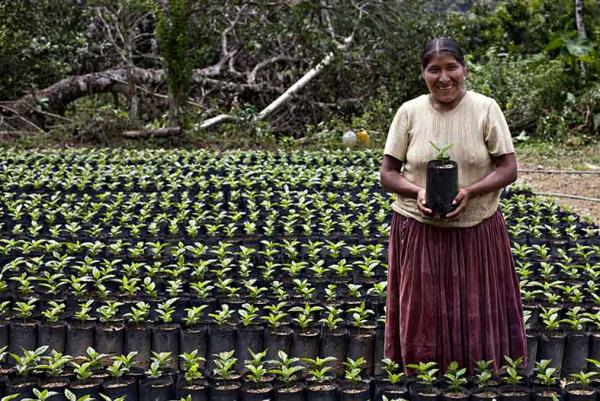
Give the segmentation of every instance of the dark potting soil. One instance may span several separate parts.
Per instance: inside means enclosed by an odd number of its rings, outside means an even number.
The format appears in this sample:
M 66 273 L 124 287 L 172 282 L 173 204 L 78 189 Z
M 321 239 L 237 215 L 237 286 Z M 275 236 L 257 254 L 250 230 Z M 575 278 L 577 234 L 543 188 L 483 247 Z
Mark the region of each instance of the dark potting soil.
M 132 377 L 123 377 L 119 379 L 105 380 L 103 383 L 103 387 L 106 388 L 112 389 L 113 388 L 123 388 L 136 383 L 136 379 Z
M 68 383 L 67 381 L 48 381 L 50 382 L 46 382 L 41 386 L 39 387 L 43 387 L 45 389 L 49 389 L 60 388 L 64 387 L 69 384 Z
M 96 387 L 98 386 L 98 383 L 96 382 L 92 382 L 88 383 L 73 383 L 71 384 L 71 388 L 78 389 L 84 389 Z
M 341 390 L 341 392 L 349 394 L 356 394 L 365 392 L 367 389 L 368 388 L 354 387 L 351 387 Z
M 206 385 L 198 384 L 189 384 L 191 385 L 186 385 L 182 386 L 182 389 L 187 390 L 196 391 L 201 390 L 207 388 L 207 386 Z
M 320 392 L 324 391 L 328 391 L 332 390 L 336 388 L 336 386 L 332 384 L 320 384 L 318 385 L 311 385 L 308 387 L 311 391 Z
M 21 388 L 27 388 L 33 385 L 37 385 L 35 381 L 23 381 L 25 382 L 21 382 L 13 383 L 11 385 L 12 387 L 20 389 Z
M 456 391 L 458 392 L 447 392 L 443 395 L 449 398 L 462 398 L 466 396 L 466 393 L 465 393 L 461 391 Z
M 267 374 L 267 375 L 262 376 L 259 381 L 259 383 L 270 383 L 274 381 L 275 377 L 275 376 L 271 374 Z
M 557 398 L 559 395 L 560 394 L 554 391 L 544 391 L 540 393 L 543 397 L 551 398 L 556 396 Z
M 490 391 L 487 392 L 485 392 L 477 393 L 477 396 L 481 398 L 496 398 L 498 394 Z
M 585 389 L 572 389 L 567 392 L 569 393 L 579 395 L 590 395 L 594 394 L 594 392 L 593 390 Z
M 528 393 L 517 391 L 513 392 L 505 392 L 502 394 L 503 396 L 514 397 L 518 397 L 526 395 Z
M 270 392 L 272 389 L 272 388 L 268 386 L 263 386 L 265 387 L 251 387 L 246 389 L 246 392 L 256 394 L 261 394 Z
M 302 387 L 298 385 L 292 385 L 294 386 L 286 387 L 282 387 L 278 389 L 277 388 L 277 392 L 282 393 L 293 393 L 298 392 L 302 390 Z
M 450 163 L 446 164 L 439 164 L 435 166 L 436 168 L 441 169 L 449 169 L 454 168 L 454 165 Z
M 216 385 L 214 388 L 220 390 L 232 390 L 236 389 L 240 387 L 239 384 L 233 383 L 229 384 Z

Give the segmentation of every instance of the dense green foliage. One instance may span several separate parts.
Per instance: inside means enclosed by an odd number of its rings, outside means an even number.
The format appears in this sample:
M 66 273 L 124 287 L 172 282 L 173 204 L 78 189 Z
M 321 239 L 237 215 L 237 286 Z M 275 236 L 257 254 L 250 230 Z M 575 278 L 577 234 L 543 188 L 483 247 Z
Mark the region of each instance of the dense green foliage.
M 167 70 L 167 85 L 172 98 L 172 103 L 169 107 L 170 120 L 177 125 L 181 124 L 181 110 L 187 98 L 191 82 L 192 66 L 188 59 L 191 47 L 190 40 L 190 0 L 170 0 L 167 11 L 158 6 L 156 31 L 160 44 L 161 54 L 165 62 Z
M 574 6 L 572 1 L 513 1 L 499 3 L 493 11 L 484 7 L 475 7 L 470 14 L 454 15 L 449 25 L 456 27 L 453 31 L 465 46 L 470 55 L 470 81 L 473 88 L 497 99 L 505 110 L 515 135 L 522 132 L 527 135 L 545 138 L 576 136 L 578 142 L 598 135 L 600 83 L 597 76 L 600 71 L 600 57 L 598 45 L 600 30 L 600 8 L 596 2 L 585 2 L 585 22 L 587 26 L 588 40 L 578 38 L 575 26 Z
M 87 41 L 86 32 L 89 16 L 84 9 L 72 0 L 13 0 L 0 2 L 0 99 L 14 98 L 30 90 L 47 86 L 66 75 L 79 73 L 86 62 L 86 45 Z
M 381 143 L 392 115 L 401 103 L 426 91 L 420 76 L 419 60 L 421 48 L 428 38 L 441 35 L 455 36 L 467 52 L 469 87 L 495 98 L 505 110 L 514 135 L 520 137 L 569 138 L 578 144 L 597 137 L 600 124 L 600 56 L 598 44 L 600 32 L 600 7 L 596 1 L 584 1 L 584 17 L 588 39 L 578 38 L 573 0 L 511 0 L 494 2 L 414 0 L 376 1 L 328 0 L 326 9 L 314 1 L 254 2 L 199 0 L 170 0 L 168 14 L 160 6 L 149 24 L 130 28 L 154 33 L 159 52 L 147 41 L 136 45 L 136 66 L 144 68 L 166 67 L 168 74 L 167 85 L 180 107 L 188 95 L 203 106 L 190 114 L 193 124 L 223 112 L 245 118 L 262 109 L 332 51 L 336 54 L 334 62 L 266 123 L 250 124 L 255 135 L 271 135 L 275 132 L 311 137 L 320 132 L 338 134 L 340 130 L 365 128 L 372 132 L 373 143 Z M 44 88 L 64 77 L 122 66 L 111 45 L 99 32 L 95 8 L 101 1 L 91 1 L 84 5 L 72 0 L 26 2 L 16 0 L 0 4 L 0 99 L 14 99 L 32 90 Z M 224 61 L 216 79 L 232 86 L 191 83 L 191 70 L 213 66 L 223 60 L 223 33 L 235 20 L 235 27 L 228 32 L 228 49 L 234 61 Z M 111 102 L 110 97 L 101 97 L 90 105 L 117 108 L 115 115 L 126 114 L 126 105 Z M 248 75 L 258 64 L 276 56 L 283 57 L 258 70 L 253 81 L 258 87 L 248 88 Z M 146 123 L 161 117 L 164 108 L 146 105 L 144 113 Z M 352 35 L 353 41 L 346 52 L 336 50 L 340 42 Z M 222 124 L 221 130 L 248 129 L 248 124 Z M 75 104 L 74 116 L 82 115 Z

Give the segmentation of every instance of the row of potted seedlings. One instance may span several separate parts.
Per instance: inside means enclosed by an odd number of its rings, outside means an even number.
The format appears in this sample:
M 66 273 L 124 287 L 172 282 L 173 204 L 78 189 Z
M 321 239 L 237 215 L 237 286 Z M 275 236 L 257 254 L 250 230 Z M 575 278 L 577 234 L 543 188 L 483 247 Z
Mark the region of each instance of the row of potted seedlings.
M 158 239 L 193 241 L 204 237 L 214 240 L 222 237 L 229 238 L 255 238 L 275 236 L 290 237 L 307 237 L 336 238 L 359 237 L 384 237 L 388 235 L 387 213 L 382 213 L 383 208 L 356 203 L 356 207 L 346 211 L 337 211 L 332 208 L 322 208 L 319 212 L 309 209 L 287 212 L 279 212 L 272 210 L 262 216 L 259 211 L 246 213 L 232 207 L 218 212 L 211 216 L 209 212 L 185 210 L 171 215 L 164 213 L 154 213 L 146 208 L 139 211 L 102 214 L 84 207 L 69 209 L 65 214 L 75 214 L 78 218 L 67 221 L 62 212 L 44 211 L 44 218 L 36 216 L 41 210 L 33 212 L 33 218 L 21 216 L 16 213 L 4 219 L 1 228 L 3 233 L 14 238 L 45 238 L 57 240 L 66 240 L 84 237 L 97 239 L 104 238 L 128 238 L 144 240 Z
M 145 193 L 166 191 L 198 193 L 206 191 L 227 193 L 238 190 L 329 190 L 333 191 L 345 188 L 356 189 L 370 188 L 379 192 L 378 177 L 372 173 L 378 168 L 372 163 L 354 167 L 350 170 L 342 166 L 328 166 L 324 168 L 307 165 L 297 165 L 267 164 L 255 166 L 236 166 L 235 171 L 229 166 L 212 167 L 198 164 L 165 169 L 166 163 L 138 165 L 134 167 L 127 165 L 104 165 L 93 168 L 89 165 L 50 164 L 31 167 L 5 163 L 0 171 L 0 177 L 4 178 L 3 185 L 7 191 L 21 193 L 40 193 L 60 191 L 95 194 L 106 192 L 141 192 Z
M 34 341 L 23 345 L 25 350 L 47 345 L 81 357 L 91 345 L 110 355 L 137 351 L 132 366 L 149 370 L 152 356 L 169 353 L 164 366 L 183 375 L 186 366 L 171 355 L 196 351 L 197 356 L 209 359 L 206 372 L 209 377 L 221 353 L 232 352 L 233 368 L 243 374 L 243 361 L 251 358 L 248 349 L 266 349 L 266 359 L 277 359 L 277 349 L 290 358 L 336 358 L 328 363 L 335 377 L 344 372 L 343 362 L 363 361 L 362 376 L 380 375 L 386 365 L 380 364 L 386 265 L 385 244 L 372 239 L 386 241 L 391 197 L 381 193 L 376 175 L 379 153 L 331 154 L 326 152 L 283 154 L 256 153 L 166 152 L 76 152 L 6 153 L 6 162 L 0 169 L 3 192 L 0 196 L 0 259 L 3 265 L 0 289 L 4 310 L 6 346 L 16 356 L 24 330 L 33 333 Z M 514 243 L 524 302 L 532 314 L 528 321 L 529 363 L 519 374 L 531 377 L 538 362 L 566 377 L 592 367 L 586 358 L 596 359 L 597 289 L 594 285 L 600 259 L 595 225 L 538 200 L 525 190 L 510 189 L 501 202 Z M 59 339 L 52 345 L 43 336 L 50 331 L 54 320 Z M 436 373 L 415 365 L 412 369 L 439 382 Z M 266 391 L 263 398 L 285 399 L 287 392 Z M 138 333 L 142 345 L 128 346 L 130 333 Z M 579 344 L 587 341 L 587 351 L 572 356 L 581 336 Z M 562 353 L 551 347 L 562 334 Z M 342 395 L 338 387 L 330 397 L 352 397 L 352 391 Z M 389 396 L 420 397 L 426 391 Z M 324 304 L 340 309 L 337 313 L 322 308 Z M 85 302 L 86 297 L 98 299 L 97 305 Z M 27 302 L 32 295 L 40 298 L 39 302 Z
M 76 238 L 82 234 L 97 238 L 102 236 L 144 238 L 196 239 L 205 236 L 212 238 L 221 237 L 292 236 L 323 237 L 376 236 L 385 237 L 387 233 L 388 208 L 390 198 L 370 188 L 364 188 L 352 199 L 349 193 L 294 191 L 281 191 L 271 194 L 275 201 L 256 191 L 235 191 L 225 197 L 223 192 L 206 192 L 199 196 L 191 196 L 186 192 L 177 195 L 171 192 L 145 194 L 135 193 L 128 195 L 107 192 L 97 196 L 85 194 L 77 199 L 76 194 L 54 195 L 31 194 L 29 200 L 8 191 L 0 202 L 0 213 L 4 217 L 1 229 L 12 236 L 37 238 L 41 236 L 57 239 Z M 503 200 L 503 208 L 506 212 L 511 236 L 521 242 L 529 241 L 534 243 L 579 240 L 598 245 L 598 227 L 581 222 L 573 213 L 558 217 L 559 208 L 554 205 L 550 211 L 536 210 L 530 214 L 513 216 L 519 195 Z
M 335 400 L 370 399 L 372 390 L 370 380 L 363 375 L 365 361 L 361 358 L 342 361 L 340 375 L 336 377 L 331 363 L 337 360 L 333 357 L 299 358 L 291 356 L 281 350 L 277 351 L 275 359 L 268 359 L 267 352 L 249 352 L 248 359 L 239 364 L 233 350 L 221 352 L 213 356 L 214 364 L 210 370 L 196 350 L 178 355 L 182 368 L 176 371 L 168 366 L 173 357 L 169 352 L 153 352 L 149 366 L 141 368 L 134 363 L 136 352 L 109 357 L 89 347 L 81 357 L 74 357 L 54 351 L 46 355 L 47 347 L 41 347 L 34 350 L 27 350 L 20 354 L 10 354 L 13 364 L 2 368 L 0 387 L 2 394 L 17 395 L 16 399 L 52 400 L 70 400 L 71 394 L 78 400 L 91 398 L 96 399 L 134 401 L 168 401 L 177 398 L 195 400 L 255 400 L 276 399 L 299 400 L 307 398 L 314 400 Z M 385 384 L 387 379 L 383 374 L 378 382 Z M 5 351 L 0 356 L 6 357 Z
M 53 259 L 62 263 L 61 267 L 70 264 L 79 263 L 83 260 L 94 259 L 93 263 L 106 263 L 103 259 L 118 259 L 117 266 L 134 261 L 141 262 L 196 263 L 200 261 L 222 262 L 229 257 L 232 263 L 260 264 L 266 262 L 283 262 L 302 261 L 317 262 L 321 260 L 330 264 L 336 262 L 343 258 L 348 262 L 353 263 L 367 258 L 385 262 L 386 245 L 371 241 L 337 240 L 323 240 L 306 238 L 294 239 L 226 241 L 222 240 L 215 243 L 154 240 L 155 241 L 131 241 L 120 239 L 113 241 L 92 240 L 88 241 L 59 241 L 44 238 L 29 239 L 1 238 L 0 243 L 0 257 L 2 262 L 7 263 L 18 257 L 30 257 L 30 260 L 46 263 Z
M 284 203 L 274 202 L 270 202 L 265 205 L 267 207 L 258 206 L 257 210 L 251 212 L 267 213 L 272 212 L 279 206 L 284 212 L 291 207 L 300 211 L 313 209 L 318 212 L 325 208 L 315 207 L 307 207 L 306 204 L 310 205 L 312 196 L 317 196 L 315 203 L 319 205 L 325 204 L 330 208 L 337 211 L 336 207 L 346 208 L 349 206 L 352 212 L 361 206 L 360 202 L 356 203 L 348 198 L 344 198 L 347 194 L 348 188 L 355 184 L 353 188 L 358 188 L 358 196 L 363 200 L 367 202 L 367 206 L 372 206 L 376 208 L 378 213 L 383 210 L 387 210 L 388 199 L 377 190 L 377 183 L 376 178 L 361 170 L 355 177 L 362 177 L 362 180 L 356 179 L 349 184 L 346 180 L 338 190 L 347 192 L 340 197 L 335 192 L 331 192 L 321 195 L 304 191 L 289 191 L 289 183 L 282 184 L 282 190 L 272 192 L 276 200 L 280 200 Z M 554 237 L 562 236 L 562 238 L 574 238 L 578 236 L 584 236 L 584 238 L 590 238 L 597 237 L 597 228 L 579 221 L 573 214 L 568 214 L 559 217 L 551 214 L 549 218 L 542 218 L 543 211 L 540 206 L 531 206 L 530 208 L 535 212 L 541 213 L 530 213 L 538 220 L 530 221 L 522 220 L 517 222 L 514 226 L 535 230 L 536 232 L 530 233 L 534 238 L 538 233 L 545 234 L 545 230 L 552 230 L 548 232 Z M 256 209 L 256 202 L 252 201 L 252 197 L 262 196 L 262 192 L 269 193 L 269 188 L 274 187 L 271 185 L 266 185 L 268 191 L 241 191 L 233 188 L 243 187 L 246 184 L 234 184 L 243 180 L 239 180 L 237 176 L 233 173 L 228 173 L 229 175 L 224 191 L 215 191 L 207 186 L 207 190 L 202 195 L 202 199 L 198 202 L 191 202 L 196 205 L 201 205 L 202 210 L 209 213 L 216 207 L 220 211 L 214 215 L 217 219 L 217 224 L 221 224 L 218 219 L 223 208 L 229 208 L 233 217 L 236 213 L 240 213 L 239 209 L 247 206 L 246 202 L 241 200 L 246 196 L 253 202 Z M 165 192 L 164 188 L 154 189 L 163 193 L 160 198 L 157 197 L 157 192 L 151 192 L 155 199 L 159 199 L 158 203 L 161 207 L 167 210 L 172 210 L 172 214 L 167 217 L 174 217 L 181 212 L 179 208 L 183 207 L 184 211 L 191 208 L 188 204 L 192 201 L 187 196 L 182 200 L 178 200 L 182 193 L 186 194 L 187 192 L 179 187 L 172 188 L 170 185 Z M 527 210 L 528 209 L 520 204 L 537 204 L 529 199 L 524 194 L 520 194 L 516 191 L 510 191 L 508 199 L 511 203 L 505 208 L 509 222 L 513 219 L 512 212 L 514 209 L 518 212 Z M 186 173 L 188 180 L 197 180 L 201 182 L 206 182 L 213 179 L 218 183 L 224 182 L 223 177 L 219 177 L 211 172 L 208 175 L 208 171 L 201 171 L 195 176 L 192 171 Z M 223 226 L 220 230 L 230 227 L 230 224 L 234 224 L 229 230 L 231 234 L 232 229 L 241 230 L 243 225 L 237 226 L 230 218 Z M 246 179 L 249 184 L 256 181 L 263 182 L 265 181 L 250 174 Z M 69 171 L 74 174 L 83 174 L 87 172 L 86 168 L 72 170 L 65 168 L 65 171 Z M 89 179 L 79 177 L 79 179 L 72 179 L 85 187 L 86 183 Z M 113 166 L 109 166 L 106 171 L 107 176 L 114 176 L 115 172 Z M 81 216 L 83 213 L 76 213 L 72 210 L 66 209 L 67 216 Z M 527 219 L 528 213 L 520 213 L 515 215 L 515 219 Z M 187 235 L 180 226 L 179 230 L 173 230 L 173 235 Z M 65 196 L 75 200 L 77 189 L 75 188 L 73 193 L 65 194 Z M 146 196 L 134 192 L 134 200 L 138 201 Z M 252 232 L 251 226 L 256 222 L 250 219 L 244 221 Z M 215 230 L 215 223 L 209 215 L 211 230 Z M 13 172 L 6 168 L 4 171 L 7 176 L 14 176 Z M 519 237 L 521 228 L 514 228 L 515 237 Z M 163 182 L 165 177 L 158 176 L 153 178 L 158 182 Z M 87 202 L 77 205 L 72 205 L 75 209 L 79 206 L 83 210 Z M 200 230 L 204 230 L 211 231 L 205 225 L 200 224 Z M 53 195 L 54 200 L 61 199 L 61 193 Z M 238 200 L 239 205 L 229 200 L 230 196 Z M 112 192 L 104 192 L 101 197 L 111 196 Z M 173 172 L 169 172 L 168 176 L 174 180 L 182 177 L 177 177 L 173 178 Z M 375 196 L 376 202 L 369 201 L 370 196 Z M 42 229 L 46 226 L 41 222 L 37 222 Z M 339 226 L 348 224 L 348 221 L 342 221 Z M 279 227 L 279 230 L 284 233 L 286 227 Z M 89 202 L 102 206 L 103 202 Z M 364 180 L 366 175 L 369 183 L 367 186 Z M 91 212 L 88 208 L 88 213 L 84 213 L 83 216 L 88 216 Z M 53 178 L 60 175 L 54 171 Z M 149 208 L 140 208 L 149 213 Z M 192 232 L 197 229 L 192 226 L 190 228 Z M 303 183 L 304 177 L 297 178 Z M 324 227 L 326 234 L 330 228 Z M 305 199 L 309 202 L 300 202 L 301 199 Z M 186 168 L 182 166 L 180 170 L 186 171 Z M 141 224 L 134 221 L 132 225 Z M 185 220 L 186 228 L 189 220 Z M 83 194 L 93 199 L 89 194 Z M 320 227 L 314 227 L 313 223 L 312 230 Z M 32 169 L 23 169 L 28 172 Z M 563 222 L 565 227 L 560 227 Z M 268 175 L 270 174 L 263 171 L 264 174 Z M 14 200 L 8 203 L 14 204 Z M 309 235 L 315 234 L 311 231 Z M 136 173 L 135 177 L 140 177 Z M 227 198 L 227 202 L 219 202 L 226 200 Z M 555 208 L 553 212 L 558 212 Z M 294 216 L 288 218 L 292 220 Z M 66 222 L 70 218 L 65 218 Z M 509 225 L 513 228 L 513 223 Z M 292 229 L 288 225 L 288 230 Z M 138 231 L 134 229 L 134 234 Z M 300 233 L 294 231 L 296 235 Z M 94 170 L 93 174 L 98 173 Z M 343 228 L 338 227 L 339 231 Z M 40 194 L 31 194 L 35 196 Z M 303 173 L 299 173 L 301 177 Z M 130 188 L 134 190 L 137 188 Z M 166 229 L 160 228 L 164 231 Z M 69 226 L 73 229 L 73 226 Z
M 177 297 L 161 303 L 151 312 L 150 304 L 142 301 L 126 305 L 127 313 L 118 301 L 109 301 L 93 311 L 92 300 L 82 303 L 69 315 L 64 314 L 65 304 L 50 300 L 38 319 L 34 319 L 35 299 L 15 304 L 11 318 L 0 325 L 0 344 L 7 344 L 12 352 L 34 348 L 39 345 L 48 345 L 59 351 L 79 355 L 91 345 L 103 352 L 114 354 L 136 350 L 139 354 L 138 362 L 146 364 L 152 351 L 167 351 L 174 355 L 184 348 L 203 350 L 202 357 L 224 349 L 236 349 L 239 355 L 245 355 L 246 349 L 283 349 L 295 356 L 335 355 L 339 360 L 348 355 L 365 359 L 368 374 L 376 373 L 380 367 L 373 364 L 383 353 L 383 315 L 378 315 L 363 302 L 347 309 L 335 304 L 324 307 L 308 304 L 293 306 L 286 302 L 266 305 L 262 308 L 249 303 L 241 305 L 235 312 L 227 303 L 206 314 L 207 304 L 184 307 L 180 304 L 180 317 L 177 316 Z M 588 358 L 600 359 L 600 313 L 581 312 L 581 307 L 575 307 L 560 319 L 558 308 L 541 309 L 540 324 L 527 327 L 529 364 L 526 372 L 531 372 L 536 361 L 552 359 L 553 367 L 567 375 L 586 368 Z M 590 331 L 584 329 L 587 322 L 592 324 Z M 5 310 L 9 301 L 5 301 L 1 306 Z M 383 309 L 383 304 L 376 304 L 379 310 Z M 527 310 L 527 322 L 531 318 Z
M 181 351 L 199 350 L 201 356 L 206 356 L 234 348 L 242 361 L 248 349 L 280 349 L 299 357 L 306 356 L 333 355 L 342 361 L 347 355 L 354 358 L 363 357 L 367 363 L 367 371 L 370 375 L 379 368 L 373 364 L 383 354 L 383 316 L 376 321 L 372 310 L 367 308 L 364 302 L 346 310 L 339 306 L 331 305 L 324 307 L 309 304 L 290 306 L 285 302 L 266 306 L 262 309 L 252 304 L 244 304 L 235 312 L 226 303 L 213 312 L 205 314 L 207 305 L 191 306 L 184 309 L 182 318 L 176 317 L 176 298 L 158 304 L 152 314 L 149 303 L 141 302 L 129 305 L 128 312 L 119 311 L 120 302 L 110 301 L 93 311 L 92 299 L 80 304 L 72 316 L 64 316 L 65 304 L 51 301 L 37 319 L 33 314 L 35 301 L 17 302 L 12 317 L 0 323 L 0 345 L 8 345 L 10 352 L 44 346 L 76 356 L 81 355 L 91 345 L 103 353 L 114 354 L 137 351 L 136 362 L 143 365 L 148 363 L 151 352 L 169 352 L 175 356 Z
M 502 210 L 507 223 L 509 233 L 513 240 L 531 244 L 548 243 L 560 247 L 582 241 L 583 245 L 599 244 L 600 232 L 593 222 L 590 217 L 582 218 L 569 209 L 562 207 L 551 201 L 534 196 L 530 190 L 522 186 L 514 186 L 501 201 Z
M 11 367 L 3 364 L 0 386 L 1 392 L 17 399 L 49 400 L 94 399 L 132 401 L 168 401 L 177 397 L 182 400 L 305 400 L 309 401 L 364 400 L 404 400 L 417 401 L 450 400 L 471 400 L 552 401 L 564 399 L 568 401 L 595 401 L 600 385 L 598 378 L 599 361 L 590 359 L 591 368 L 574 373 L 561 381 L 550 359 L 537 362 L 531 375 L 526 376 L 522 369 L 523 358 L 504 357 L 505 364 L 498 369 L 492 361 L 475 361 L 470 373 L 454 360 L 441 371 L 435 362 L 421 362 L 407 365 L 410 376 L 396 362 L 386 359 L 381 360 L 382 373 L 374 377 L 366 377 L 364 373 L 365 361 L 361 358 L 338 361 L 335 357 L 297 358 L 279 349 L 271 360 L 266 350 L 248 353 L 248 358 L 240 365 L 232 350 L 214 354 L 214 366 L 209 368 L 195 350 L 178 355 L 183 367 L 178 371 L 169 368 L 168 361 L 173 357 L 167 352 L 153 353 L 150 365 L 143 369 L 134 364 L 136 352 L 111 356 L 100 353 L 92 348 L 87 349 L 85 355 L 76 358 L 54 351 L 46 355 L 46 346 L 32 350 L 25 350 L 20 354 L 9 354 L 14 363 Z M 6 351 L 0 353 L 3 362 L 6 358 Z M 335 366 L 342 366 L 337 372 Z

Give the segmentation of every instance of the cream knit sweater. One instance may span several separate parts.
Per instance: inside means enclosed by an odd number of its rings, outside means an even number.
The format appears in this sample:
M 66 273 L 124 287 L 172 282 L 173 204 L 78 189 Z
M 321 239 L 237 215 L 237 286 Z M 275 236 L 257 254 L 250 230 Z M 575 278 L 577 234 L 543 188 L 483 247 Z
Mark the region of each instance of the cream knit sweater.
M 498 105 L 493 99 L 468 90 L 457 106 L 449 111 L 441 112 L 433 108 L 427 95 L 420 96 L 403 104 L 396 113 L 389 130 L 384 153 L 403 162 L 402 173 L 408 180 L 423 188 L 426 184 L 426 163 L 435 156 L 429 140 L 439 145 L 451 143 L 455 144 L 449 151 L 450 158 L 458 163 L 458 172 L 459 188 L 467 186 L 486 177 L 495 167 L 492 157 L 514 152 L 511 136 L 504 116 Z M 424 223 L 442 227 L 466 227 L 473 226 L 490 216 L 498 209 L 501 190 L 471 198 L 466 209 L 457 219 L 453 220 L 428 218 L 421 215 L 416 207 L 416 200 L 398 195 L 392 207 L 396 212 Z

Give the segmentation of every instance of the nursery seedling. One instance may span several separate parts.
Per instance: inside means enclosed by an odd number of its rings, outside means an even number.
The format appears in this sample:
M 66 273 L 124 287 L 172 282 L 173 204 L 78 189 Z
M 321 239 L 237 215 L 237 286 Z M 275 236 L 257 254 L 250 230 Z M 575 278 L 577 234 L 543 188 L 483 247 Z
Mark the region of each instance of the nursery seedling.
M 160 303 L 159 302 L 156 312 L 158 316 L 160 321 L 164 324 L 168 324 L 173 322 L 173 315 L 175 311 L 175 307 L 174 305 L 180 298 L 172 298 L 164 302 Z
M 278 353 L 278 360 L 272 361 L 275 365 L 274 369 L 269 370 L 269 373 L 275 374 L 282 382 L 286 383 L 290 383 L 296 376 L 296 374 L 304 370 L 304 367 L 300 365 L 295 365 L 299 360 L 299 358 L 293 357 L 289 357 L 288 354 L 281 350 Z
M 358 382 L 362 380 L 362 372 L 367 363 L 363 357 L 356 358 L 358 359 L 347 358 L 344 363 L 345 369 L 344 374 L 344 378 L 350 382 Z
M 64 368 L 68 363 L 72 361 L 72 357 L 68 355 L 63 355 L 62 353 L 52 350 L 51 355 L 44 358 L 45 362 L 37 367 L 47 372 L 50 376 L 55 377 L 62 375 Z
M 448 386 L 448 392 L 459 392 L 461 387 L 467 383 L 466 374 L 466 368 L 460 368 L 456 361 L 452 361 L 447 368 L 443 376 L 445 381 Z
M 19 355 L 11 353 L 10 356 L 15 362 L 15 368 L 16 372 L 19 376 L 26 377 L 30 375 L 28 374 L 37 368 L 42 356 L 48 348 L 48 346 L 43 346 L 33 350 L 24 350 L 22 355 Z
M 431 385 L 435 382 L 436 378 L 436 373 L 440 370 L 436 368 L 437 363 L 432 361 L 428 362 L 420 362 L 417 364 L 407 364 L 406 366 L 416 372 L 416 377 L 419 382 L 426 385 Z
M 45 401 L 58 394 L 57 392 L 48 390 L 49 389 L 40 390 L 36 388 L 33 388 L 32 391 L 35 398 L 23 398 L 23 401 Z
M 340 316 L 343 312 L 343 310 L 334 306 L 327 306 L 326 308 L 328 312 L 325 318 L 320 319 L 320 322 L 324 324 L 328 331 L 332 331 L 338 328 L 344 321 Z
M 213 354 L 215 367 L 213 370 L 213 375 L 223 380 L 228 380 L 232 374 L 236 373 L 234 369 L 237 358 L 233 357 L 235 350 L 226 352 L 222 352 L 218 354 Z
M 321 383 L 328 381 L 332 381 L 333 377 L 330 372 L 332 370 L 331 366 L 326 366 L 329 364 L 338 360 L 334 357 L 330 356 L 323 358 L 317 357 L 313 359 L 311 358 L 303 358 L 302 360 L 309 364 L 308 373 L 309 379 L 314 382 Z
M 582 385 L 588 386 L 591 384 L 591 380 L 593 377 L 598 375 L 598 372 L 589 372 L 579 371 L 581 372 L 574 373 L 568 376 L 573 379 L 575 383 Z
M 448 161 L 450 160 L 450 156 L 448 154 L 449 149 L 453 147 L 455 145 L 451 143 L 443 145 L 437 145 L 431 141 L 429 143 L 433 148 L 435 152 L 434 158 L 435 160 L 444 161 Z
M 405 375 L 404 372 L 400 372 L 400 365 L 396 362 L 388 358 L 382 359 L 383 369 L 386 374 L 388 379 L 391 384 L 395 384 L 400 382 Z

